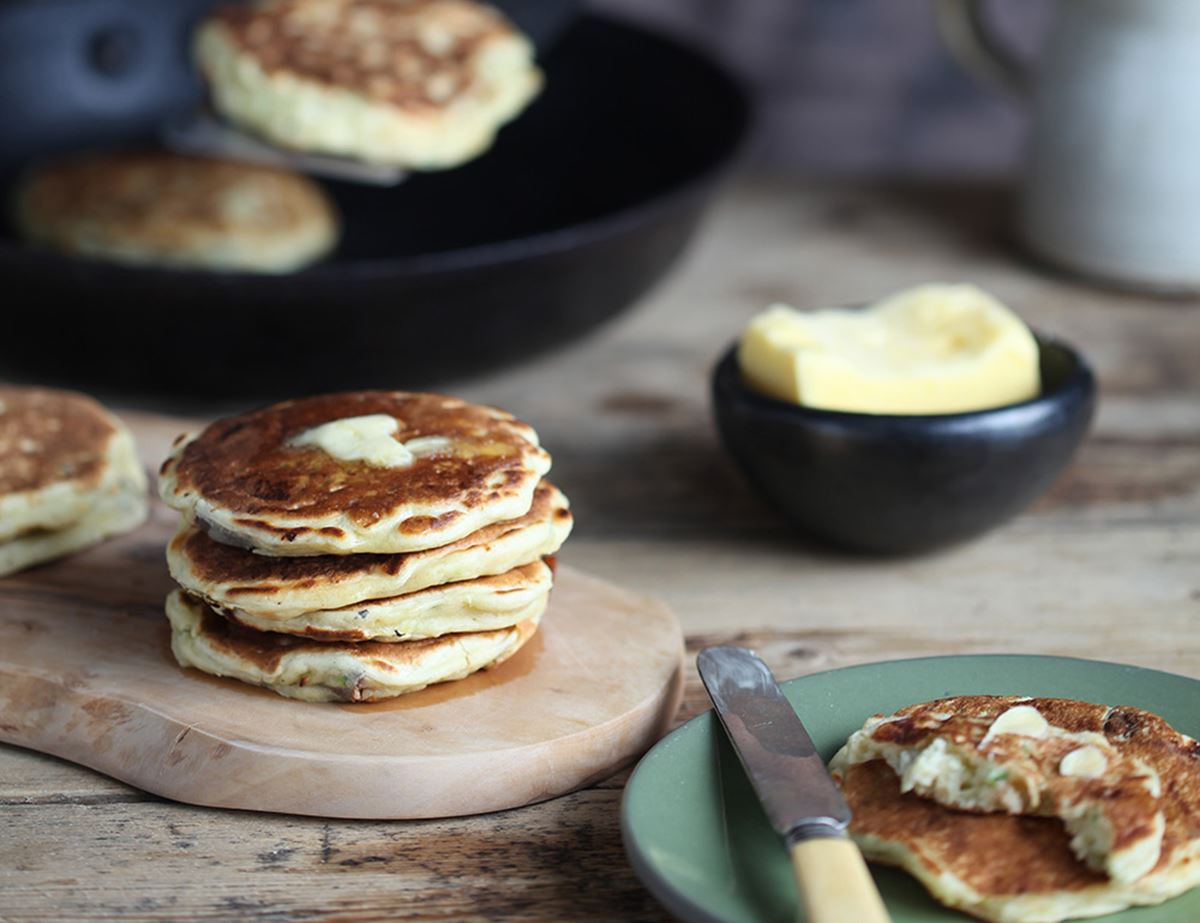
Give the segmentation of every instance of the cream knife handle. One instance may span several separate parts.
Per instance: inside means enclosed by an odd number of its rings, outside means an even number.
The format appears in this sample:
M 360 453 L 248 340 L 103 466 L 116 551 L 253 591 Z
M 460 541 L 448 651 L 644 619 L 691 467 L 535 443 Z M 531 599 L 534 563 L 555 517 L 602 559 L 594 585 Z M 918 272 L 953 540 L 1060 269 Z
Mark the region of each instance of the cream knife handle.
M 818 837 L 794 843 L 790 848 L 794 872 L 809 923 L 890 923 L 890 918 L 858 848 L 848 837 Z

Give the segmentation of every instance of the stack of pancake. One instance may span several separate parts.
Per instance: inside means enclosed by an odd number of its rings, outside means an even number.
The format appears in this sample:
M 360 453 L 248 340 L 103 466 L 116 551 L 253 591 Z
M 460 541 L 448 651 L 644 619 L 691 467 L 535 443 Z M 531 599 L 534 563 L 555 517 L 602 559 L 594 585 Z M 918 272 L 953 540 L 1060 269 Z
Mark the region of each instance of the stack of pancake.
M 82 394 L 41 388 L 0 386 L 0 577 L 78 551 L 114 535 L 130 531 L 142 523 L 147 516 L 146 481 L 131 435 L 122 423 L 97 402 Z
M 272 689 L 282 695 L 313 701 L 369 702 L 459 678 L 507 659 L 532 637 L 546 607 L 553 580 L 553 556 L 570 532 L 572 519 L 565 496 L 543 478 L 551 463 L 532 428 L 501 411 L 439 395 L 398 392 L 352 392 L 291 401 L 216 422 L 196 436 L 181 436 L 160 472 L 160 494 L 185 518 L 167 549 L 171 575 L 182 586 L 167 598 L 173 650 L 180 664 Z

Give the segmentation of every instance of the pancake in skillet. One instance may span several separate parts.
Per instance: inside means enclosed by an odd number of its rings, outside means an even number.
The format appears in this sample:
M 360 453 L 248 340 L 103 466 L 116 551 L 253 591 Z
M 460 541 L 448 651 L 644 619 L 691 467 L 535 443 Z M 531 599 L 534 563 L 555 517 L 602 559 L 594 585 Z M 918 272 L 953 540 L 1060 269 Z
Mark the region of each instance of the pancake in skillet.
M 551 464 L 533 429 L 504 412 L 439 395 L 401 392 L 365 391 L 320 396 L 283 403 L 213 423 L 196 437 L 181 437 L 160 472 L 159 489 L 164 500 L 219 541 L 279 556 L 335 554 L 393 554 L 434 548 L 457 541 L 486 526 L 524 516 L 531 509 L 535 488 Z
M 77 551 L 140 525 L 147 515 L 146 478 L 135 451 L 132 437 L 123 424 L 94 400 L 78 393 L 38 388 L 0 386 L 0 576 Z
M 177 589 L 167 599 L 167 615 L 172 627 L 172 649 L 179 663 L 205 672 L 268 688 L 284 696 L 311 701 L 371 702 L 415 691 L 435 683 L 464 678 L 477 670 L 503 662 L 532 637 L 538 625 L 535 617 L 511 627 L 400 643 L 315 641 L 247 629 L 218 616 L 198 600 Z
M 850 832 L 869 860 L 901 867 L 918 879 L 940 901 L 981 918 L 1004 923 L 1032 923 L 1095 916 L 1134 906 L 1159 904 L 1200 884 L 1200 745 L 1153 714 L 1126 706 L 1113 707 L 1076 702 L 1057 711 L 1058 725 L 1070 732 L 1100 735 L 1124 757 L 1139 760 L 1155 773 L 1161 785 L 1160 802 L 1164 825 L 1158 861 L 1148 873 L 1133 881 L 1117 881 L 1079 861 L 1072 848 L 1071 836 L 1058 819 L 999 813 L 971 813 L 949 808 L 913 792 L 901 793 L 899 776 L 882 759 L 857 764 L 839 760 L 832 770 L 854 814 Z
M 876 715 L 852 736 L 831 765 L 838 766 L 884 759 L 901 778 L 901 788 L 961 810 L 990 811 L 1058 817 L 1072 836 L 1072 847 L 1080 860 L 1120 881 L 1135 881 L 1152 868 L 1158 860 L 1164 825 L 1159 796 L 1161 784 L 1156 772 L 1140 757 L 1114 746 L 1100 732 L 1072 729 L 1094 706 L 1072 700 L 1007 696 L 961 696 L 910 706 L 891 716 Z
M 17 224 L 26 239 L 72 254 L 138 265 L 274 273 L 291 272 L 317 260 L 332 249 L 338 236 L 338 220 L 333 206 L 319 186 L 306 177 L 277 168 L 152 152 L 102 154 L 59 162 L 36 171 L 22 184 L 17 196 Z
M 228 6 L 215 11 L 198 30 L 195 47 L 198 66 L 209 82 L 214 107 L 224 115 L 281 146 L 421 169 L 452 167 L 489 148 L 498 128 L 524 108 L 541 86 L 541 75 L 533 63 L 533 47 L 497 10 L 472 0 L 267 0 L 252 6 Z
M 352 607 L 363 601 L 410 594 L 425 588 L 503 573 L 555 553 L 571 531 L 572 519 L 566 498 L 550 482 L 542 481 L 535 491 L 532 507 L 523 517 L 492 524 L 451 543 L 423 551 L 386 555 L 361 554 L 279 558 L 258 554 L 214 541 L 199 528 L 185 524 L 168 545 L 167 556 L 172 577 L 186 590 L 241 621 L 262 628 L 314 612 Z

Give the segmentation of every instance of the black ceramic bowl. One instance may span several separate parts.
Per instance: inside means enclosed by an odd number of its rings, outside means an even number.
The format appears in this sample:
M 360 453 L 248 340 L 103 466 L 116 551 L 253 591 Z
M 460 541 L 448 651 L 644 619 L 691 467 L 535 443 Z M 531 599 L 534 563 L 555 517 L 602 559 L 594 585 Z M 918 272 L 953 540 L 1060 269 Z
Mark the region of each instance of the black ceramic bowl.
M 1088 428 L 1095 406 L 1095 378 L 1085 361 L 1066 344 L 1039 336 L 1042 394 L 1028 401 L 988 410 L 940 415 L 877 415 L 819 410 L 786 403 L 755 392 L 743 383 L 733 345 L 720 361 L 713 373 L 713 400 L 717 422 L 725 446 L 763 497 L 807 534 L 845 548 L 872 553 L 904 553 L 921 551 L 981 534 L 1022 510 L 1046 489 L 1067 464 Z

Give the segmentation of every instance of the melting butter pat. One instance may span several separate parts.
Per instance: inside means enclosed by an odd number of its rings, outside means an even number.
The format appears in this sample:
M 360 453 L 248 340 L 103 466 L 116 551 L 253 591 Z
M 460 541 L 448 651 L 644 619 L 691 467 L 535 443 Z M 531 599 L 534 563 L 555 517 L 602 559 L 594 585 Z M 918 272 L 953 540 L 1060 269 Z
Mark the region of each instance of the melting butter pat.
M 979 746 L 984 749 L 996 735 L 1009 734 L 1037 738 L 1044 736 L 1049 728 L 1048 722 L 1036 708 L 1026 705 L 1018 705 L 1008 709 L 997 717 L 989 728 Z
M 1065 755 L 1060 762 L 1059 769 L 1061 775 L 1074 777 L 1095 778 L 1102 776 L 1107 768 L 1107 759 L 1104 753 L 1097 747 L 1089 745 L 1072 750 Z
M 396 419 L 386 414 L 374 414 L 336 420 L 308 429 L 292 439 L 290 444 L 297 447 L 314 446 L 336 458 L 347 461 L 361 461 L 377 467 L 406 467 L 413 464 L 417 458 L 445 451 L 451 447 L 450 439 L 435 436 L 417 437 L 402 443 L 394 437 L 400 426 Z
M 751 387 L 775 398 L 821 409 L 878 414 L 941 414 L 983 409 L 1014 403 L 1036 396 L 1040 387 L 1038 346 L 1028 327 L 1006 306 L 974 286 L 935 284 L 907 290 L 863 309 L 830 309 L 804 313 L 782 305 L 774 305 L 751 321 L 741 340 L 738 356 L 743 376 Z

